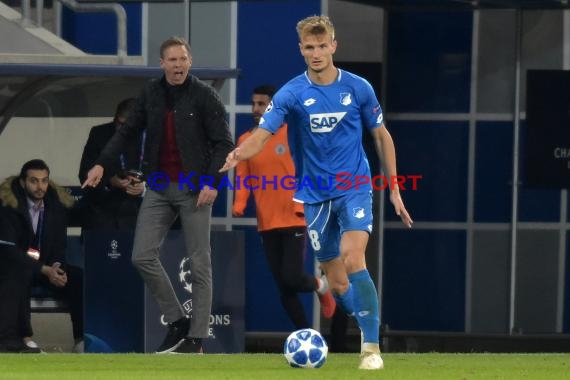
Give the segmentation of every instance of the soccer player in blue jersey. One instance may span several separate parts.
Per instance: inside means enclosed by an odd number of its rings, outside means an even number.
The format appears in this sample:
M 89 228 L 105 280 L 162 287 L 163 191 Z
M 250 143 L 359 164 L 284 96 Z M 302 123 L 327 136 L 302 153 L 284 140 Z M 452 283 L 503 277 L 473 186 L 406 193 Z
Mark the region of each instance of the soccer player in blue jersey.
M 312 16 L 299 21 L 297 25 L 300 51 L 307 65 L 307 71 L 291 80 L 279 90 L 266 110 L 256 131 L 236 149 L 229 154 L 221 171 L 226 171 L 258 153 L 269 138 L 286 121 L 289 126 L 289 142 L 296 167 L 297 185 L 294 200 L 303 203 L 310 245 L 327 277 L 338 304 L 350 315 L 354 316 L 362 332 L 361 360 L 359 369 L 382 369 L 384 364 L 379 351 L 379 332 L 380 324 L 378 295 L 374 284 L 366 268 L 365 251 L 372 227 L 372 187 L 370 183 L 370 169 L 362 144 L 362 128 L 369 130 L 372 135 L 387 178 L 393 178 L 397 175 L 394 143 L 383 122 L 382 110 L 371 86 L 365 79 L 335 67 L 332 59 L 337 47 L 333 25 L 327 16 Z M 403 202 L 396 184 L 390 188 L 390 200 L 405 226 L 411 227 L 413 222 Z

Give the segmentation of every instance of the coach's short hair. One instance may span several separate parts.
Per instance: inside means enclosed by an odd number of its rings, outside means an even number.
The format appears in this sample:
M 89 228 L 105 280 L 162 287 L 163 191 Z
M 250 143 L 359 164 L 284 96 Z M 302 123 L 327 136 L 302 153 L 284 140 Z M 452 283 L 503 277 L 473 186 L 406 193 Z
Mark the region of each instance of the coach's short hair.
M 190 46 L 186 39 L 182 37 L 176 36 L 172 36 L 163 42 L 160 47 L 160 58 L 164 58 L 164 54 L 165 50 L 173 46 L 184 46 L 188 52 L 190 56 L 191 52 Z

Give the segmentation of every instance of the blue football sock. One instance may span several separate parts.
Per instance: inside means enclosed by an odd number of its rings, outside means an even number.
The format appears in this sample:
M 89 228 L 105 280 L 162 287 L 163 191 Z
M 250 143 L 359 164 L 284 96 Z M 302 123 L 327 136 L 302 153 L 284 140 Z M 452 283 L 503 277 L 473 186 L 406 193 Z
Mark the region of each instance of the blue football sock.
M 368 343 L 379 343 L 379 331 L 380 325 L 378 297 L 376 289 L 368 271 L 366 269 L 350 274 L 348 277 L 353 289 L 353 302 L 355 317 L 363 334 L 363 342 Z
M 334 298 L 336 302 L 348 315 L 353 316 L 354 314 L 354 305 L 353 296 L 354 292 L 351 284 L 349 283 L 348 289 L 345 293 L 341 294 L 332 293 Z

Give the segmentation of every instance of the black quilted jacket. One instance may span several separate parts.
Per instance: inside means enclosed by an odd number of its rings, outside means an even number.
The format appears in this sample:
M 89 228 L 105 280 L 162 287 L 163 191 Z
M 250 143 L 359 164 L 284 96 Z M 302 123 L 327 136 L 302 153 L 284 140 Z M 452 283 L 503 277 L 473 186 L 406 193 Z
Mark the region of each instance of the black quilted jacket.
M 234 147 L 233 141 L 226 118 L 226 112 L 219 96 L 213 88 L 190 74 L 184 84 L 174 87 L 167 84 L 164 77 L 150 81 L 145 87 L 137 100 L 137 105 L 122 128 L 119 128 L 107 145 L 96 162 L 105 168 L 109 167 L 119 154 L 124 144 L 136 137 L 141 130 L 146 129 L 145 153 L 142 166 L 145 177 L 159 170 L 159 150 L 164 128 L 164 119 L 166 107 L 173 108 L 176 139 L 183 169 L 187 173 L 193 173 L 192 182 L 195 188 L 199 189 L 200 176 L 209 176 L 214 178 L 213 185 L 217 188 L 223 175 L 217 171 L 223 166 L 226 156 Z

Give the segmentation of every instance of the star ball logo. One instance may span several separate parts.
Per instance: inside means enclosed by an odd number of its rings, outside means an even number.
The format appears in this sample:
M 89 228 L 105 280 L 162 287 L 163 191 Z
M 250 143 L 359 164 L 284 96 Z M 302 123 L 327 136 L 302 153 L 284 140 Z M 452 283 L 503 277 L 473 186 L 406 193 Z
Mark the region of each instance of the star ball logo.
M 184 312 L 192 318 L 192 311 L 193 307 L 192 302 L 192 296 L 193 290 L 192 279 L 191 262 L 190 258 L 186 257 L 180 261 L 178 272 L 178 280 L 185 292 L 186 292 L 191 296 L 182 305 Z M 208 332 L 210 337 L 215 339 L 216 337 L 214 329 L 215 326 L 231 326 L 231 314 L 210 314 L 209 321 L 210 326 Z M 161 318 L 162 325 L 167 325 L 163 315 Z
M 179 265 L 179 272 L 178 274 L 179 280 L 185 292 L 189 293 L 191 297 L 192 293 L 192 281 L 190 265 L 190 260 L 187 256 L 186 258 L 182 259 Z M 182 306 L 185 312 L 190 316 L 193 308 L 192 302 L 192 298 L 189 298 L 182 304 Z
M 184 290 L 192 295 L 191 269 L 190 271 L 190 260 L 189 258 L 185 258 L 180 262 L 179 269 L 179 280 L 181 284 L 182 282 L 183 288 Z
M 112 259 L 117 259 L 121 257 L 121 253 L 118 250 L 119 244 L 118 246 L 118 241 L 113 239 L 110 243 L 110 252 L 107 253 L 107 256 Z

